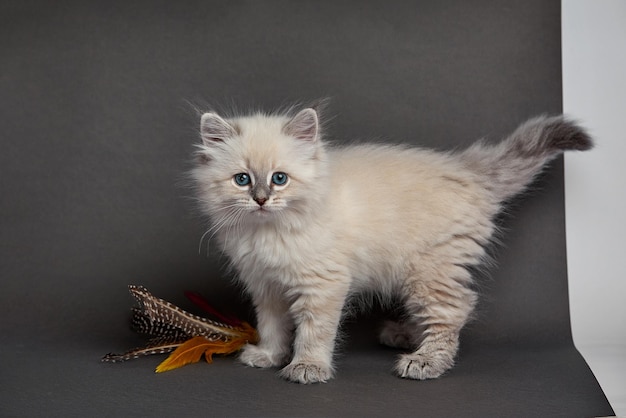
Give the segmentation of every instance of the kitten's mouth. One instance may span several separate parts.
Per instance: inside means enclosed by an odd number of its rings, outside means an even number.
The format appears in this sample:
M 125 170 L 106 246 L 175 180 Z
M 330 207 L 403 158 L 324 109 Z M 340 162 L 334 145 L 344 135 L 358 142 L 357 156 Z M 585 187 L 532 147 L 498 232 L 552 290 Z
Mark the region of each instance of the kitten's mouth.
M 262 222 L 269 221 L 275 219 L 276 212 L 275 208 L 259 207 L 252 210 L 251 215 L 253 217 L 260 221 L 264 221 Z

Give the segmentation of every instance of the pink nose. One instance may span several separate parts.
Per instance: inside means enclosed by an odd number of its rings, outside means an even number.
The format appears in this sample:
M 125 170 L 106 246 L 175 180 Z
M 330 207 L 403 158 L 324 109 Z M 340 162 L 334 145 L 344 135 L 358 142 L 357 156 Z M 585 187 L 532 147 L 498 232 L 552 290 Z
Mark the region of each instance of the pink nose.
M 258 197 L 253 199 L 260 205 L 258 206 L 263 206 L 267 200 L 267 198 L 262 197 Z

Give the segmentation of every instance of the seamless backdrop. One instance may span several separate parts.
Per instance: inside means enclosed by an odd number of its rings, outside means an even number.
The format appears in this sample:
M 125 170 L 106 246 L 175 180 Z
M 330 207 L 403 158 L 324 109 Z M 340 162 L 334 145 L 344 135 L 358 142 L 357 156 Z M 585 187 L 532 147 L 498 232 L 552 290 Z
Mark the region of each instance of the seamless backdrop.
M 0 207 L 1 355 L 9 360 L 0 378 L 0 411 L 4 416 L 220 415 L 411 415 L 418 412 L 448 416 L 527 416 L 534 411 L 553 416 L 606 415 L 612 412 L 592 374 L 571 343 L 565 261 L 562 160 L 558 160 L 523 201 L 515 202 L 501 221 L 503 236 L 494 251 L 498 263 L 477 281 L 483 295 L 477 320 L 465 331 L 458 366 L 440 380 L 425 382 L 402 381 L 389 374 L 397 351 L 380 348 L 375 341 L 375 319 L 360 315 L 348 323 L 336 381 L 304 388 L 281 381 L 273 370 L 251 370 L 228 358 L 159 375 L 151 371 L 161 358 L 149 358 L 122 364 L 101 364 L 98 359 L 108 351 L 123 351 L 139 342 L 126 326 L 131 301 L 125 287 L 131 283 L 142 284 L 159 296 L 190 309 L 181 294 L 185 289 L 202 292 L 221 309 L 252 319 L 247 301 L 232 283 L 217 252 L 200 238 L 207 227 L 196 211 L 184 178 L 197 135 L 198 111 L 210 106 L 273 109 L 297 101 L 331 96 L 329 137 L 340 142 L 374 139 L 445 149 L 467 145 L 480 136 L 495 141 L 531 115 L 561 112 L 560 12 L 559 1 L 514 2 L 291 1 L 73 2 L 4 1 L 0 7 L 1 97 Z

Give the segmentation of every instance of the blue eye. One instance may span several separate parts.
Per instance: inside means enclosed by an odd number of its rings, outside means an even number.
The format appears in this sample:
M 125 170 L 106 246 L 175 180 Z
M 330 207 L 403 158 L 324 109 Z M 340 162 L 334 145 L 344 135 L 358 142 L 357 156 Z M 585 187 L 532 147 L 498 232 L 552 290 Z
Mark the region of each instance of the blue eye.
M 246 173 L 239 173 L 234 176 L 234 180 L 237 185 L 241 186 L 245 186 L 250 184 L 251 182 L 250 176 Z
M 272 182 L 276 185 L 283 185 L 287 183 L 288 177 L 286 173 L 282 172 L 277 172 L 272 175 Z

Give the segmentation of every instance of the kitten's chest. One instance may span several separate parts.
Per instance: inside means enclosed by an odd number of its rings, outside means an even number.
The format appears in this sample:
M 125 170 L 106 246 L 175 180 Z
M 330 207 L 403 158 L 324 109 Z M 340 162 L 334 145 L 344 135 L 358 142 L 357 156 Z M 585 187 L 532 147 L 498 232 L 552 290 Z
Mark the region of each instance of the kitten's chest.
M 301 234 L 287 233 L 271 230 L 251 231 L 226 244 L 226 250 L 233 264 L 242 275 L 246 276 L 253 275 L 292 276 L 313 262 L 315 255 L 319 250 L 311 240 Z

